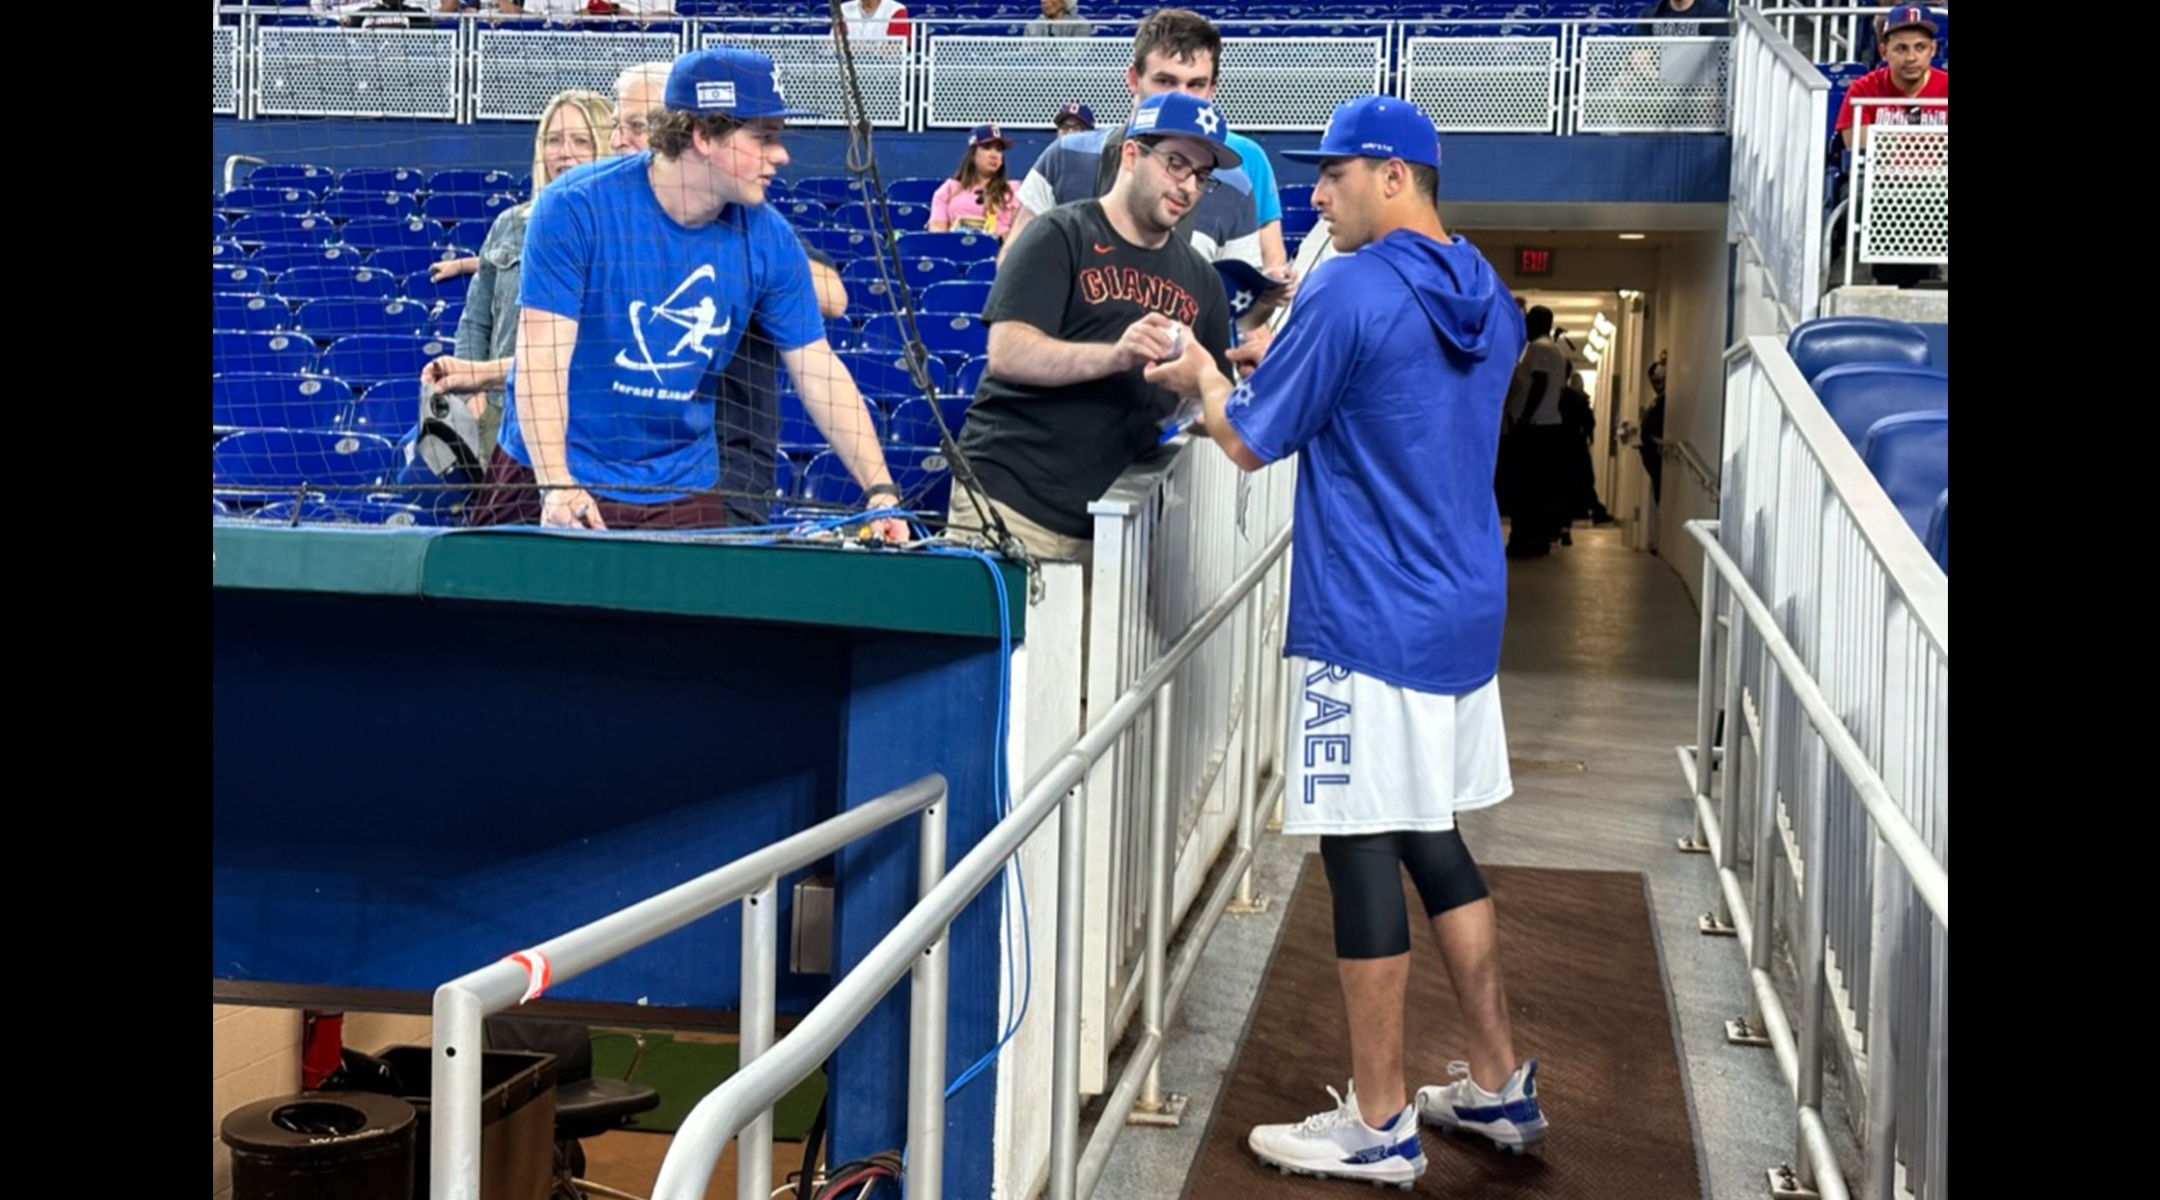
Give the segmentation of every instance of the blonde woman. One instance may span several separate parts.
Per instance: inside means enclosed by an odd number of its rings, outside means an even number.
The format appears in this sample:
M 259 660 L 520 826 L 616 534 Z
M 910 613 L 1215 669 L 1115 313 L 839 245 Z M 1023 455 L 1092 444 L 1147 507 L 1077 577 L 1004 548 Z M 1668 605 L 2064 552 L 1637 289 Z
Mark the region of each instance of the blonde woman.
M 483 463 L 492 455 L 502 417 L 503 390 L 515 355 L 521 254 L 531 200 L 504 210 L 493 223 L 476 257 L 437 263 L 430 272 L 437 281 L 462 273 L 474 273 L 457 331 L 455 355 L 437 358 L 422 368 L 423 408 L 429 391 L 464 395 L 479 426 L 483 444 L 476 448 Z M 598 93 L 572 89 L 556 94 L 544 108 L 536 131 L 532 174 L 536 191 L 575 166 L 593 162 L 607 152 L 615 128 L 613 99 Z

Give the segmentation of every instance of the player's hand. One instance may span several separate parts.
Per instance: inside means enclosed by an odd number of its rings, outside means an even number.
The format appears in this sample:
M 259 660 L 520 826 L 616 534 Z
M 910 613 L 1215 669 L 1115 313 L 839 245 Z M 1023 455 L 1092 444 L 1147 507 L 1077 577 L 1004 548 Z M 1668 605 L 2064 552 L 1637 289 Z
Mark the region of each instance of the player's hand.
M 1182 397 L 1198 396 L 1201 392 L 1201 380 L 1210 374 L 1219 375 L 1210 352 L 1195 339 L 1188 339 L 1182 355 L 1173 361 L 1148 365 L 1143 372 L 1146 381 L 1163 387 Z
M 1152 364 L 1170 356 L 1179 331 L 1179 325 L 1162 314 L 1150 312 L 1128 327 L 1115 345 L 1120 370 L 1127 370 L 1134 366 Z
M 1262 269 L 1262 274 L 1284 285 L 1260 294 L 1255 300 L 1248 314 L 1248 320 L 1255 315 L 1264 317 L 1289 304 L 1296 295 L 1299 279 L 1295 266 L 1287 263 L 1278 267 Z
M 602 530 L 608 528 L 601 516 L 594 498 L 583 488 L 571 487 L 567 488 L 549 488 L 544 491 L 541 525 L 546 528 L 584 528 Z
M 481 391 L 487 386 L 479 371 L 479 364 L 452 356 L 440 356 L 428 362 L 423 368 L 420 379 L 424 393 L 428 391 L 453 394 L 466 394 Z
M 1263 359 L 1272 341 L 1273 329 L 1266 327 L 1244 333 L 1240 344 L 1228 350 L 1226 356 L 1236 369 L 1240 378 L 1248 376 L 1256 369 Z
M 911 540 L 911 533 L 906 522 L 898 518 L 880 518 L 868 523 L 868 529 L 878 539 L 888 544 L 899 545 Z

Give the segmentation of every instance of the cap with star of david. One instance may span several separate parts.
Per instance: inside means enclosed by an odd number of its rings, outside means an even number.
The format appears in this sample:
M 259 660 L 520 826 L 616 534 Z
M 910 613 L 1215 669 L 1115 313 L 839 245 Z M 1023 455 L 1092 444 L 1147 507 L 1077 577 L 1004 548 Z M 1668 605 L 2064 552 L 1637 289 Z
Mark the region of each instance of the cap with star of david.
M 781 69 L 768 56 L 751 50 L 735 48 L 708 48 L 684 54 L 673 62 L 663 99 L 667 110 L 704 115 L 726 115 L 742 121 L 771 118 L 816 117 L 822 114 L 788 106 L 781 85 Z
M 1185 92 L 1165 92 L 1148 97 L 1136 106 L 1127 127 L 1128 137 L 1179 136 L 1190 137 L 1208 142 L 1213 149 L 1216 169 L 1236 167 L 1242 163 L 1241 156 L 1227 144 L 1228 126 L 1216 108 L 1208 102 Z

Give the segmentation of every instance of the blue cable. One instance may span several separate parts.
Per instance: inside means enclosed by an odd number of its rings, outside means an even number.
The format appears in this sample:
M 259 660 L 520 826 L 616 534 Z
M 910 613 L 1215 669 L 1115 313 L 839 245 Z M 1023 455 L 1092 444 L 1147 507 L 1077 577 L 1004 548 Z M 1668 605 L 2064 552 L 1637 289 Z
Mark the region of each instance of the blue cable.
M 996 810 L 1000 821 L 1009 814 L 1009 786 L 1005 771 L 1010 695 L 1010 667 L 1011 641 L 1008 592 L 996 561 L 985 552 L 970 548 L 934 548 L 928 552 L 939 556 L 970 557 L 984 564 L 991 574 L 998 603 L 1000 646 L 1000 677 L 993 760 L 993 786 Z M 1008 864 L 1008 873 L 1018 893 L 1024 977 L 1017 990 L 1020 1000 L 1008 1019 L 1008 1024 L 990 1050 L 956 1077 L 944 1092 L 948 1100 L 989 1067 L 1019 1029 L 1032 998 L 1032 939 L 1023 873 L 1017 855 Z M 1014 994 L 1011 906 L 1004 911 L 1004 945 L 1007 964 L 1007 994 Z

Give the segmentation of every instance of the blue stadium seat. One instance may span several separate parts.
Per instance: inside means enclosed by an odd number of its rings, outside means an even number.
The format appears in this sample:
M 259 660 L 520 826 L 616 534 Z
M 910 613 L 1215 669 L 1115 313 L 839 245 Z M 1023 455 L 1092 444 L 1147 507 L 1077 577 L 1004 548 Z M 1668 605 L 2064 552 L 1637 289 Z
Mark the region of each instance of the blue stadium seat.
M 213 374 L 242 373 L 265 373 L 295 375 L 309 373 L 315 365 L 316 349 L 311 340 L 297 334 L 213 331 Z
M 977 393 L 981 379 L 987 367 L 987 356 L 972 359 L 956 373 L 949 394 L 965 398 L 971 402 Z
M 950 372 L 956 372 L 972 359 L 987 354 L 989 327 L 982 323 L 975 312 L 926 312 L 918 315 L 917 328 L 927 349 L 946 364 Z
M 1313 184 L 1280 184 L 1277 190 L 1280 205 L 1286 210 L 1294 207 L 1311 208 L 1311 198 L 1314 188 Z
M 832 207 L 831 223 L 845 228 L 869 230 L 883 230 L 888 220 L 891 227 L 897 234 L 922 231 L 929 218 L 929 205 L 892 201 L 885 205 L 885 219 L 881 221 L 872 205 L 866 202 L 851 202 Z
M 242 186 L 226 191 L 221 202 L 223 210 L 229 213 L 283 213 L 300 214 L 317 210 L 319 202 L 317 193 L 297 187 L 274 187 Z
M 337 186 L 337 175 L 331 168 L 310 164 L 266 164 L 255 167 L 242 182 L 251 187 L 299 188 L 320 194 Z
M 213 239 L 213 264 L 238 263 L 246 258 L 248 252 L 236 240 L 228 239 Z
M 1938 499 L 1948 486 L 1948 415 L 1946 411 L 1908 412 L 1882 418 L 1871 427 L 1861 445 L 1861 457 L 1916 535 L 1925 538 Z
M 443 301 L 455 300 L 462 303 L 472 283 L 472 277 L 468 275 L 453 276 L 438 282 L 432 280 L 428 269 L 423 268 L 401 276 L 398 286 L 400 294 L 409 299 L 433 305 Z
M 899 353 L 863 350 L 843 353 L 839 356 L 863 395 L 887 411 L 904 400 L 923 394 L 910 375 L 903 357 Z M 941 394 L 949 384 L 949 373 L 943 363 L 932 357 L 925 365 L 933 388 Z
M 322 198 L 319 210 L 336 221 L 343 222 L 362 220 L 406 220 L 419 214 L 419 202 L 413 193 L 339 190 Z
M 1294 246 L 1314 227 L 1320 217 L 1317 210 L 1307 207 L 1286 207 L 1283 211 L 1281 222 L 1281 233 L 1287 246 Z
M 836 453 L 826 449 L 812 457 L 802 469 L 799 491 L 803 499 L 850 508 L 861 507 L 863 492 Z
M 363 265 L 323 265 L 294 267 L 280 274 L 274 285 L 278 293 L 294 304 L 325 298 L 361 298 L 388 300 L 398 295 L 399 281 L 388 273 Z
M 343 488 L 383 487 L 395 472 L 395 446 L 389 439 L 367 434 L 324 430 L 255 429 L 239 431 L 213 445 L 213 487 L 244 493 L 288 490 L 302 487 Z
M 286 302 L 279 296 L 213 294 L 213 330 L 234 330 L 266 333 L 284 330 L 292 326 L 292 313 Z
M 886 311 L 873 313 L 863 322 L 854 347 L 883 355 L 895 355 L 904 350 L 907 339 L 906 328 L 898 314 Z
M 1787 350 L 1804 377 L 1812 382 L 1830 367 L 1851 363 L 1902 363 L 1925 366 L 1930 364 L 1927 334 L 1910 323 L 1871 316 L 1833 316 L 1803 322 L 1788 335 Z
M 257 212 L 243 215 L 233 222 L 229 237 L 244 245 L 280 244 L 316 246 L 334 244 L 341 240 L 340 232 L 328 217 L 314 214 L 274 212 Z
M 274 428 L 328 429 L 334 427 L 349 403 L 350 389 L 340 380 L 284 374 L 230 374 L 213 376 L 213 429 Z
M 421 206 L 421 215 L 443 224 L 446 229 L 463 222 L 475 222 L 484 230 L 505 210 L 517 202 L 511 197 L 500 193 L 436 192 L 429 195 Z
M 914 232 L 899 234 L 897 244 L 901 258 L 912 261 L 919 259 L 942 259 L 957 263 L 969 263 L 995 258 L 999 247 L 999 241 L 991 235 L 969 232 Z
M 425 188 L 425 174 L 417 169 L 394 167 L 364 167 L 348 169 L 339 176 L 338 185 L 340 190 L 358 193 L 374 192 L 383 193 L 393 192 L 414 193 Z
M 865 186 L 861 180 L 853 177 L 810 177 L 792 181 L 787 190 L 791 198 L 810 199 L 832 207 L 866 199 Z
M 341 239 L 347 244 L 364 250 L 373 251 L 394 247 L 429 247 L 449 245 L 448 235 L 438 222 L 416 217 L 408 220 L 384 219 L 357 219 L 349 221 L 340 231 Z
M 830 217 L 831 213 L 828 207 L 814 199 L 806 198 L 788 198 L 777 200 L 769 200 L 768 204 L 799 228 L 822 226 Z
M 1947 521 L 1947 511 L 1948 491 L 1946 487 L 1936 501 L 1923 540 L 1931 555 L 1939 566 L 1947 573 L 1948 526 Z
M 886 192 L 889 201 L 913 204 L 929 205 L 945 180 L 925 178 L 898 179 L 887 185 Z
M 426 363 L 436 357 L 454 352 L 454 344 L 446 339 L 414 335 L 364 334 L 341 338 L 324 352 L 321 361 L 322 373 L 344 379 L 355 386 L 365 388 L 388 379 L 417 378 Z
M 909 398 L 895 406 L 887 421 L 887 440 L 890 444 L 915 447 L 941 446 L 938 418 L 942 417 L 944 430 L 957 437 L 970 405 L 968 397 L 948 396 L 940 399 L 935 409 L 922 397 Z
M 417 272 L 424 272 L 431 263 L 441 259 L 469 256 L 472 252 L 460 246 L 440 247 L 416 245 L 384 247 L 376 250 L 367 259 L 368 265 L 391 274 L 402 280 Z M 460 276 L 456 282 L 462 287 L 469 282 L 469 276 Z
M 798 234 L 805 244 L 815 248 L 843 265 L 872 254 L 874 245 L 870 234 L 858 229 L 814 229 L 798 229 Z
M 213 262 L 213 293 L 253 294 L 262 290 L 269 280 L 268 271 L 240 260 L 230 264 Z
M 987 300 L 990 283 L 964 280 L 941 282 L 924 289 L 920 303 L 925 310 L 938 312 L 980 314 Z
M 789 453 L 812 453 L 826 447 L 826 439 L 805 411 L 798 395 L 790 387 L 782 386 L 778 404 L 780 419 L 777 437 L 780 448 Z
M 1871 426 L 1887 416 L 1917 411 L 1948 410 L 1948 373 L 1935 368 L 1898 363 L 1853 363 L 1827 368 L 1816 379 L 1813 386 L 1826 412 L 1855 446 L 1860 446 Z
M 432 193 L 508 193 L 517 186 L 517 176 L 508 171 L 459 168 L 435 171 L 429 178 L 426 190 Z
M 419 423 L 421 387 L 417 376 L 380 381 L 367 388 L 363 396 L 350 402 L 349 407 L 339 415 L 336 427 L 381 435 L 396 441 Z
M 887 446 L 886 453 L 888 467 L 903 496 L 902 507 L 921 512 L 929 512 L 942 516 L 948 506 L 951 484 L 949 463 L 942 449 L 935 447 L 903 447 Z
M 363 254 L 354 248 L 341 246 L 303 246 L 267 245 L 258 250 L 248 261 L 278 278 L 293 271 L 314 268 L 333 268 L 349 272 L 362 266 Z
M 336 297 L 312 300 L 301 304 L 294 318 L 295 326 L 319 342 L 332 342 L 347 336 L 362 334 L 420 334 L 432 331 L 432 313 L 431 306 L 406 300 Z
M 429 509 L 387 496 L 360 496 L 338 495 L 298 500 L 282 500 L 264 505 L 247 515 L 250 521 L 275 524 L 337 525 L 391 528 L 440 526 L 453 523 Z
M 988 259 L 968 264 L 963 278 L 969 281 L 992 282 L 995 278 L 998 264 L 995 259 Z
M 459 299 L 442 301 L 436 305 L 432 323 L 432 331 L 442 339 L 455 341 L 456 331 L 466 307 L 465 300 Z
M 213 239 L 214 243 L 223 239 L 230 228 L 230 222 L 223 213 L 213 212 Z
M 860 332 L 846 315 L 826 318 L 825 323 L 827 344 L 835 352 L 860 348 Z

